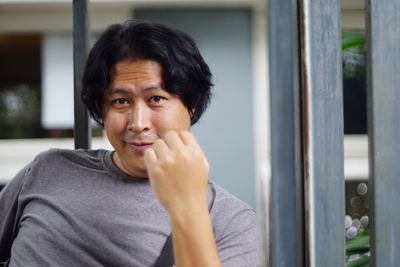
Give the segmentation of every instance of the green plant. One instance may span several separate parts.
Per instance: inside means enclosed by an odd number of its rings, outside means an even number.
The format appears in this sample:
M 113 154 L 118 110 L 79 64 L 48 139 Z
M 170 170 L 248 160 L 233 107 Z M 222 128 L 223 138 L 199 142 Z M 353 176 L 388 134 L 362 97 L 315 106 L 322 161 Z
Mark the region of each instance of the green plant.
M 346 267 L 364 267 L 369 266 L 370 258 L 369 228 L 367 227 L 368 222 L 367 220 L 367 224 L 363 223 L 358 223 L 361 222 L 357 219 L 353 219 L 350 226 L 346 229 L 346 235 L 347 239 L 346 244 Z M 353 237 L 352 235 L 349 239 L 349 229 L 352 227 L 356 228 L 357 234 Z M 358 226 L 358 229 L 355 227 Z

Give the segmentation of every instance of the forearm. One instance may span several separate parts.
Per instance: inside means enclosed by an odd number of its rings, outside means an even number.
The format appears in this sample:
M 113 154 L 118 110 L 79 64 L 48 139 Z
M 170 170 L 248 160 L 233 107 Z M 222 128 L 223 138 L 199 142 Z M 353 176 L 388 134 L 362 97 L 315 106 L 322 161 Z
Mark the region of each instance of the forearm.
M 215 267 L 222 266 L 219 257 L 216 245 L 210 216 L 207 207 L 197 207 L 184 213 L 171 216 L 171 222 L 173 242 L 175 261 L 177 267 L 184 267 L 189 266 L 194 267 L 198 266 L 205 267 L 210 266 Z
M 216 267 L 221 266 L 215 242 L 211 220 L 208 209 L 207 196 L 209 165 L 200 146 L 190 132 L 184 131 L 179 133 L 171 131 L 165 134 L 164 139 L 159 139 L 153 144 L 152 148 L 147 149 L 145 153 L 145 160 L 151 184 L 158 199 L 167 211 L 170 217 L 176 266 L 180 267 L 184 267 L 188 266 L 193 267 L 200 266 L 205 267 L 209 266 Z

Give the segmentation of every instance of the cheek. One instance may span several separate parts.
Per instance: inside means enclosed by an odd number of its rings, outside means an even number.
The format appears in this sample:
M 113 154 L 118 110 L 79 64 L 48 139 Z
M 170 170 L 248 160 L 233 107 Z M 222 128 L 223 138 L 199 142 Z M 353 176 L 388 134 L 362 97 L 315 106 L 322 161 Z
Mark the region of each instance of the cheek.
M 156 126 L 157 130 L 160 134 L 167 132 L 168 130 L 172 130 L 179 131 L 189 130 L 190 126 L 190 117 L 188 111 L 185 109 L 179 109 L 175 110 L 169 110 L 169 112 L 164 112 L 166 113 L 159 114 L 153 117 L 153 125 Z
M 115 114 L 111 112 L 109 112 L 104 118 L 104 128 L 108 137 L 117 135 L 125 129 L 126 121 L 125 116 L 121 116 L 121 114 Z
M 189 130 L 191 125 L 190 122 L 191 122 L 191 118 L 189 113 L 186 109 L 180 113 L 180 121 L 179 119 L 181 129 L 184 130 Z

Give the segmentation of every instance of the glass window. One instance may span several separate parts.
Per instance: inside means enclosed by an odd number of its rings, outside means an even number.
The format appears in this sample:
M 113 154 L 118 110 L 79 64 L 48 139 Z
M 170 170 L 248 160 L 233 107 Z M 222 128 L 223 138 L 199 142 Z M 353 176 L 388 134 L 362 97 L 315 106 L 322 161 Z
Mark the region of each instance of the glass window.
M 0 38 L 0 87 L 0 139 L 45 138 L 73 137 L 73 94 L 72 51 L 72 36 L 47 36 L 39 34 L 2 34 Z M 92 130 L 94 136 L 102 136 L 101 128 L 96 128 Z M 69 42 L 64 42 L 66 37 Z
M 0 42 L 0 74 L 0 139 L 19 138 L 30 138 L 43 136 L 44 132 L 40 125 L 40 92 L 41 62 L 40 58 L 41 44 L 41 39 L 40 35 L 0 35 Z

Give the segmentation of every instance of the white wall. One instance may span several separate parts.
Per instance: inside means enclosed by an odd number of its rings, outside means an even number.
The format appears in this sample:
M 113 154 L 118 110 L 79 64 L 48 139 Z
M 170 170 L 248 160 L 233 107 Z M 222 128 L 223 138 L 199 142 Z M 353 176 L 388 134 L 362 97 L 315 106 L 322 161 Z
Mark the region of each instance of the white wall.
M 42 127 L 46 128 L 61 129 L 69 129 L 73 128 L 74 122 L 74 96 L 73 73 L 73 42 L 71 34 L 53 33 L 45 33 L 42 39 L 42 103 L 42 115 L 41 119 Z

